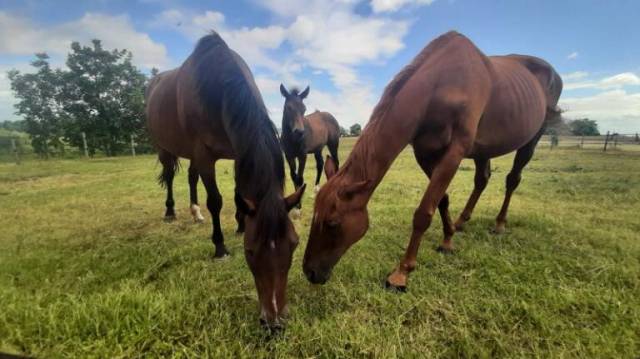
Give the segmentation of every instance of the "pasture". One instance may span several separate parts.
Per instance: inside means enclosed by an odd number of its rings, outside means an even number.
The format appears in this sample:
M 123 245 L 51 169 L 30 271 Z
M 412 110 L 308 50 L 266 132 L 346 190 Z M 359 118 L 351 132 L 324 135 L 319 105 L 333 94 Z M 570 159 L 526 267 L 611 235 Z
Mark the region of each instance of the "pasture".
M 408 147 L 394 163 L 369 205 L 371 225 L 366 237 L 345 255 L 324 287 L 309 284 L 300 270 L 312 213 L 311 191 L 305 194 L 302 219 L 294 221 L 301 239 L 289 277 L 290 318 L 285 333 L 269 338 L 258 324 L 257 296 L 253 279 L 245 263 L 241 237 L 235 235 L 232 164 L 229 160 L 217 163 L 218 183 L 224 198 L 222 223 L 231 258 L 214 261 L 209 213 L 205 224 L 194 224 L 188 210 L 186 161 L 174 184 L 178 221 L 163 223 L 164 191 L 154 182 L 160 168 L 154 156 L 123 157 L 82 160 L 25 161 L 21 166 L 0 162 L 0 351 L 43 357 L 146 357 L 150 356 L 301 357 L 636 357 L 640 349 L 640 152 L 628 152 L 538 148 L 511 203 L 507 233 L 497 236 L 489 233 L 503 199 L 504 179 L 511 166 L 512 154 L 492 161 L 493 176 L 464 232 L 453 237 L 458 252 L 447 256 L 433 251 L 443 237 L 438 218 L 423 238 L 417 270 L 411 275 L 406 295 L 384 290 L 383 281 L 396 264 L 409 240 L 412 214 L 427 184 Z M 473 162 L 465 159 L 450 188 L 452 215 L 458 216 L 473 186 Z M 313 156 L 309 156 L 304 180 L 312 184 L 315 174 Z M 342 139 L 340 159 L 345 160 L 355 140 Z M 204 190 L 200 184 L 200 203 L 204 203 Z M 287 194 L 293 188 L 287 174 Z

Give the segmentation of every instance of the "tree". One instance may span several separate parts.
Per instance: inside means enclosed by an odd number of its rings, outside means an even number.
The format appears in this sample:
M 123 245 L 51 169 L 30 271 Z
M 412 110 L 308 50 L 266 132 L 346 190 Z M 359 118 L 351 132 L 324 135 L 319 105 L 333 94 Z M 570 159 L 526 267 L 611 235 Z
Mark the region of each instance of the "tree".
M 353 136 L 359 136 L 361 133 L 361 125 L 356 123 L 350 127 L 350 134 Z
M 68 114 L 64 128 L 65 138 L 73 145 L 81 149 L 82 143 L 82 131 L 86 134 L 88 149 L 92 155 L 100 148 L 107 156 L 113 156 L 127 148 L 131 136 L 144 137 L 146 133 L 144 123 L 144 89 L 147 79 L 131 62 L 132 54 L 126 50 L 114 50 L 110 51 L 103 49 L 100 40 L 92 40 L 92 46 L 82 46 L 77 42 L 73 42 L 66 63 L 69 69 L 64 75 L 64 108 Z
M 48 158 L 55 148 L 60 152 L 64 152 L 64 144 L 61 140 L 62 136 L 62 129 L 61 122 L 64 116 L 64 112 L 58 101 L 62 93 L 62 70 L 52 70 L 48 61 L 49 57 L 46 53 L 38 53 L 35 60 L 30 64 L 36 69 L 35 73 L 23 74 L 16 70 L 12 70 L 7 73 L 11 83 L 11 87 L 18 102 L 15 106 L 17 114 L 24 117 L 24 129 L 31 137 L 32 147 L 37 154 Z
M 595 136 L 600 135 L 596 121 L 585 118 L 586 119 L 579 119 L 568 122 L 572 134 L 576 136 Z
M 349 135 L 349 131 L 345 128 L 341 126 L 339 126 L 340 136 L 341 137 L 345 137 Z

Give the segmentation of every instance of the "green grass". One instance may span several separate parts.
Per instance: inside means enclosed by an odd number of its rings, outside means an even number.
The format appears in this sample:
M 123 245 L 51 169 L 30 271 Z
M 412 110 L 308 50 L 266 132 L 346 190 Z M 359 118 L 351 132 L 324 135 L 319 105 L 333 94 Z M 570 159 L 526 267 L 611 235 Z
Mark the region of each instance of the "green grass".
M 295 221 L 301 240 L 290 275 L 289 296 L 291 315 L 285 334 L 270 339 L 258 325 L 258 306 L 253 281 L 242 254 L 242 239 L 234 234 L 232 162 L 218 163 L 218 180 L 225 202 L 222 215 L 223 228 L 232 257 L 224 261 L 213 261 L 209 217 L 206 225 L 193 224 L 189 214 L 186 169 L 176 179 L 177 222 L 163 223 L 164 193 L 154 181 L 160 167 L 152 156 L 91 160 L 27 161 L 20 166 L 0 162 L 0 350 L 42 357 L 154 357 L 158 356 L 309 357 L 637 357 L 640 349 L 640 155 L 636 153 L 540 149 L 524 173 L 523 180 L 512 201 L 507 233 L 499 236 L 489 234 L 503 197 L 504 179 L 513 157 L 508 156 L 492 161 L 493 177 L 464 233 L 454 236 L 458 251 L 450 257 L 433 251 L 442 238 L 439 220 L 427 231 L 419 256 L 419 266 L 410 278 L 408 294 L 395 294 L 381 288 L 386 274 L 395 266 L 408 242 L 413 211 L 427 184 L 408 147 L 397 160 L 370 202 L 371 227 L 366 237 L 345 255 L 326 286 L 311 286 L 302 275 L 301 262 L 307 238 L 313 199 L 305 195 L 302 220 Z M 464 161 L 450 189 L 453 215 L 460 213 L 473 184 L 473 162 Z M 311 184 L 316 168 L 310 156 L 305 179 Z M 349 138 L 342 144 L 341 157 L 344 161 L 354 142 Z

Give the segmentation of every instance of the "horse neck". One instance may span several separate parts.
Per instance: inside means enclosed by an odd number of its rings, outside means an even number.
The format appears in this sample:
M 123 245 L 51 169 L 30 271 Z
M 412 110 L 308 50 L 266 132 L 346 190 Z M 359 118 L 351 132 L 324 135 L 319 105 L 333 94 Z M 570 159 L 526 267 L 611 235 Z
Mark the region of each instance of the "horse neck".
M 393 162 L 410 141 L 411 135 L 407 128 L 400 126 L 391 114 L 386 114 L 382 117 L 377 119 L 371 119 L 369 124 L 365 128 L 355 145 L 349 157 L 336 176 L 342 185 L 347 185 L 367 180 L 371 181 L 371 185 L 367 189 L 364 194 L 367 202 L 391 166 Z

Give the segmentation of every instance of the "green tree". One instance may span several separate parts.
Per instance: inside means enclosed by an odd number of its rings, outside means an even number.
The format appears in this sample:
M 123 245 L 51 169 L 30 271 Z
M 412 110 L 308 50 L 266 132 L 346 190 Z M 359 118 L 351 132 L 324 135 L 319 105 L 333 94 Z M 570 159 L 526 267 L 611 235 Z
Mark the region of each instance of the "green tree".
M 356 123 L 350 127 L 350 134 L 353 136 L 359 136 L 361 133 L 361 125 Z
M 73 42 L 66 63 L 69 69 L 65 76 L 64 107 L 69 116 L 65 122 L 65 137 L 72 145 L 82 148 L 82 131 L 86 134 L 89 152 L 93 155 L 100 148 L 108 157 L 121 153 L 128 146 L 131 135 L 141 138 L 146 136 L 144 121 L 144 89 L 147 79 L 131 62 L 132 54 L 126 50 L 104 50 L 99 40 L 93 40 L 91 46 L 82 46 L 77 42 Z
M 345 137 L 349 135 L 349 131 L 345 128 L 341 126 L 339 127 L 340 135 L 341 137 Z
M 61 140 L 62 136 L 62 129 L 61 122 L 64 117 L 64 112 L 59 102 L 62 91 L 62 83 L 63 71 L 51 69 L 49 62 L 49 56 L 45 53 L 38 53 L 35 60 L 30 64 L 36 69 L 36 73 L 27 73 L 23 74 L 16 70 L 12 70 L 7 73 L 11 83 L 11 87 L 18 102 L 15 106 L 17 114 L 24 117 L 24 130 L 29 133 L 34 151 L 41 156 L 47 157 L 57 151 L 64 152 L 64 144 Z
M 576 136 L 595 136 L 600 135 L 596 121 L 585 118 L 586 119 L 579 119 L 568 122 L 572 134 Z

